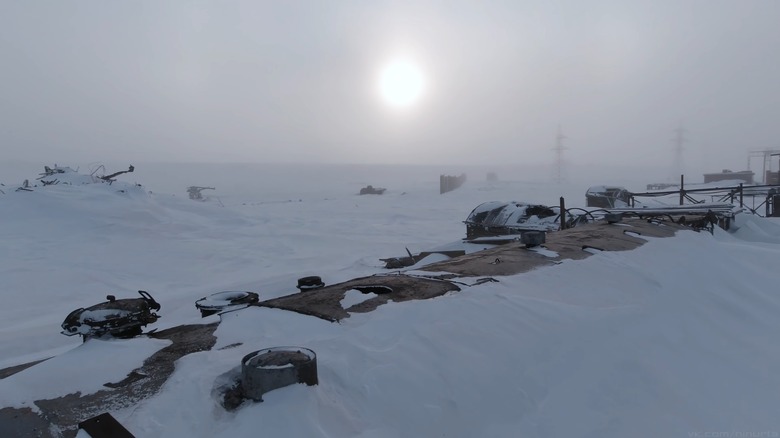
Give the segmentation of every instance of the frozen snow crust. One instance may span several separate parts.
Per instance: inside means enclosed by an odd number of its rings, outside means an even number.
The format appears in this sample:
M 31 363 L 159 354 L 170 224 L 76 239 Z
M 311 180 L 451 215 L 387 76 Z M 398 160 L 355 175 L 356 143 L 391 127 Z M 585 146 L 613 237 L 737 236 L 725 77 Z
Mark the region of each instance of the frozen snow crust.
M 252 435 L 358 437 L 443 436 L 613 437 L 702 436 L 705 432 L 758 433 L 780 431 L 776 413 L 780 362 L 780 304 L 776 268 L 780 253 L 780 224 L 775 220 L 739 215 L 737 232 L 696 233 L 685 230 L 673 238 L 654 239 L 632 252 L 607 252 L 475 286 L 434 299 L 386 304 L 371 313 L 355 314 L 338 324 L 282 310 L 250 308 L 223 315 L 214 349 L 184 356 L 160 392 L 135 406 L 111 413 L 136 436 L 234 437 Z M 507 182 L 494 185 L 472 183 L 441 197 L 425 180 L 405 187 L 406 195 L 386 181 L 369 181 L 391 188 L 383 197 L 358 197 L 351 182 L 326 196 L 302 196 L 300 201 L 267 203 L 261 199 L 222 197 L 225 206 L 189 201 L 184 194 L 149 193 L 147 187 L 112 185 L 55 186 L 0 195 L 0 292 L 0 368 L 47 357 L 56 357 L 0 381 L 0 407 L 32 406 L 32 400 L 56 397 L 72 391 L 93 392 L 106 382 L 118 380 L 166 342 L 152 339 L 82 342 L 59 334 L 59 324 L 71 310 L 100 302 L 109 292 L 120 298 L 148 289 L 163 306 L 157 328 L 217 321 L 217 315 L 202 320 L 194 306 L 195 300 L 221 290 L 257 290 L 263 300 L 295 292 L 295 278 L 318 274 L 329 284 L 382 271 L 379 258 L 427 249 L 464 236 L 463 218 L 485 199 L 520 199 L 547 204 L 568 189 Z M 250 351 L 284 345 L 301 345 L 317 352 L 320 385 L 298 385 L 266 393 L 262 404 L 248 404 L 231 414 L 221 409 L 211 394 L 216 378 L 232 368 Z

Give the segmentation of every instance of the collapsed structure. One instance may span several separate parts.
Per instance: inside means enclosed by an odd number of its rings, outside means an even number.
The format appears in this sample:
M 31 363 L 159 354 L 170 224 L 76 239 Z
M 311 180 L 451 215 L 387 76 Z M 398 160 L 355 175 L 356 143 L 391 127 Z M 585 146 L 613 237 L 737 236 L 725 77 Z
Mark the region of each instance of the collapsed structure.
M 586 204 L 588 207 L 611 208 L 622 207 L 626 207 L 630 205 L 631 197 L 631 193 L 623 187 L 615 186 L 592 186 L 586 192 Z
M 493 201 L 480 204 L 471 212 L 465 221 L 468 240 L 482 237 L 521 234 L 526 231 L 552 231 L 560 228 L 560 208 L 536 204 L 530 204 L 522 202 L 508 202 Z

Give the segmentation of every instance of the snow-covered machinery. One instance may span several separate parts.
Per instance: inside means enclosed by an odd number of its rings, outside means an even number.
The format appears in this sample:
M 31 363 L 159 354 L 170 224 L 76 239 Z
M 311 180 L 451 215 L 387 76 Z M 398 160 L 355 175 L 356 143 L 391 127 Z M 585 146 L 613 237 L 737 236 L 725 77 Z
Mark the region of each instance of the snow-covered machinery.
M 191 186 L 187 188 L 188 195 L 190 200 L 205 201 L 206 197 L 201 193 L 204 190 L 215 190 L 215 187 L 209 187 Z
M 117 299 L 112 295 L 107 296 L 108 301 L 85 308 L 76 309 L 70 313 L 62 324 L 62 334 L 69 336 L 80 335 L 86 342 L 87 338 L 108 336 L 119 338 L 130 338 L 142 334 L 142 327 L 155 322 L 160 317 L 154 311 L 159 311 L 161 307 L 147 291 L 138 291 L 142 298 Z
M 362 195 L 370 194 L 381 195 L 387 190 L 384 188 L 373 187 L 372 185 L 368 185 L 360 190 L 359 194 Z

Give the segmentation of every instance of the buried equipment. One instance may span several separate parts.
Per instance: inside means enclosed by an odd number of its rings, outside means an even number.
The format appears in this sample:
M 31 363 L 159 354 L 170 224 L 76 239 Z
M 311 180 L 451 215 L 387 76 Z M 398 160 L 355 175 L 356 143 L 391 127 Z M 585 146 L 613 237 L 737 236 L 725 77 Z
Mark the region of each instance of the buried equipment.
M 523 233 L 522 232 L 520 240 L 525 246 L 527 248 L 535 247 L 541 245 L 546 242 L 546 233 L 543 231 L 527 231 Z
M 622 221 L 623 217 L 623 213 L 609 213 L 609 212 L 605 214 L 605 220 L 610 224 L 618 223 Z
M 108 301 L 85 308 L 80 308 L 73 311 L 67 316 L 61 326 L 63 330 L 61 333 L 68 336 L 81 335 L 85 341 L 89 338 L 107 335 L 117 338 L 129 338 L 140 335 L 144 326 L 156 322 L 159 317 L 155 312 L 162 308 L 147 291 L 138 291 L 142 298 L 117 299 L 112 295 L 107 296 Z
M 239 306 L 247 307 L 260 301 L 257 293 L 245 291 L 225 291 L 212 294 L 195 302 L 195 306 L 200 310 L 202 317 L 213 315 L 213 314 Z
M 313 289 L 317 289 L 325 286 L 321 279 L 321 277 L 317 276 L 309 276 L 303 277 L 298 279 L 296 287 L 301 291 L 309 290 Z

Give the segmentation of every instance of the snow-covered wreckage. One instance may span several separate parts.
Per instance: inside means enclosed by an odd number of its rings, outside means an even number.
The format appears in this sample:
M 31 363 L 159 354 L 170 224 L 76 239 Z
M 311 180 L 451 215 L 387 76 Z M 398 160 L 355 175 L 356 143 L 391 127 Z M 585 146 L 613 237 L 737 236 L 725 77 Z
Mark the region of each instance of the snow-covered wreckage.
M 61 326 L 63 330 L 61 333 L 67 336 L 81 335 L 85 342 L 90 337 L 102 337 L 106 335 L 118 338 L 130 338 L 142 334 L 142 327 L 155 322 L 160 317 L 154 312 L 160 310 L 160 305 L 147 291 L 138 291 L 142 298 L 117 299 L 112 295 L 108 295 L 106 302 L 100 303 L 87 308 L 80 308 L 73 311 L 68 315 Z
M 464 222 L 467 228 L 467 239 L 473 239 L 481 237 L 521 234 L 525 231 L 551 231 L 560 229 L 560 208 L 514 201 L 510 202 L 492 201 L 480 204 L 472 211 Z
M 623 187 L 615 186 L 592 186 L 586 192 L 586 203 L 588 207 L 612 208 L 627 207 L 630 205 L 631 193 Z

